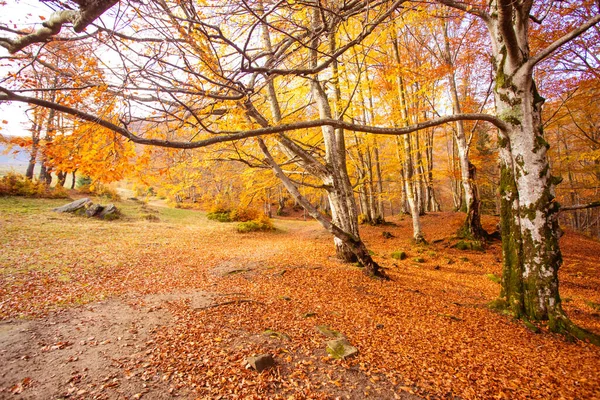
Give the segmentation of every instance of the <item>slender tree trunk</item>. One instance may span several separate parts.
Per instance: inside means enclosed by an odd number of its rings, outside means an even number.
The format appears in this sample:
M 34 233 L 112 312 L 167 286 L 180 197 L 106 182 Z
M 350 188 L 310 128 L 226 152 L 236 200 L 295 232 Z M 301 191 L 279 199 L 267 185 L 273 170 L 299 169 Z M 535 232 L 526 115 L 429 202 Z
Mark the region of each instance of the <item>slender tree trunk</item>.
M 414 191 L 414 174 L 412 156 L 411 134 L 402 137 L 403 142 L 404 158 L 403 168 L 404 172 L 404 185 L 406 193 L 406 198 L 412 218 L 413 226 L 413 239 L 416 243 L 420 243 L 424 241 L 424 237 L 422 233 L 420 221 L 420 211 Z M 406 92 L 403 77 L 399 74 L 396 79 L 399 99 L 399 107 L 404 125 L 409 125 L 409 120 L 408 109 L 406 97 Z M 399 66 L 401 61 L 399 51 L 398 40 L 394 33 L 392 40 L 396 60 Z
M 424 239 L 421 228 L 419 207 L 414 192 L 414 186 L 413 184 L 414 178 L 412 162 L 410 155 L 412 152 L 410 135 L 403 135 L 404 144 L 405 160 L 403 168 L 405 174 L 404 176 L 407 198 L 412 218 L 413 228 L 413 239 L 415 243 L 420 243 L 424 241 Z
M 76 181 L 76 170 L 72 172 L 72 177 L 71 188 L 72 190 L 75 189 Z
M 40 122 L 41 116 L 41 112 L 38 108 L 35 112 L 34 120 L 32 126 L 32 144 L 29 163 L 26 172 L 26 179 L 32 180 L 33 178 L 39 147 L 40 136 L 42 127 Z
M 466 218 L 465 222 L 459 231 L 459 236 L 482 240 L 487 237 L 487 232 L 482 228 L 480 218 L 480 201 L 475 179 L 475 166 L 469 160 L 469 143 L 467 139 L 464 125 L 464 121 L 456 121 L 455 140 L 457 148 L 461 174 L 461 180 L 464 192 L 464 199 L 466 207 Z M 456 74 L 454 68 L 454 61 L 451 53 L 448 35 L 447 25 L 444 20 L 443 24 L 444 42 L 444 57 L 451 70 L 448 78 L 451 95 L 453 111 L 456 115 L 462 113 L 456 81 Z
M 439 212 L 441 208 L 439 203 L 436 198 L 435 191 L 433 185 L 433 147 L 434 129 L 426 133 L 426 144 L 427 178 L 427 188 L 429 201 L 428 210 L 434 212 Z

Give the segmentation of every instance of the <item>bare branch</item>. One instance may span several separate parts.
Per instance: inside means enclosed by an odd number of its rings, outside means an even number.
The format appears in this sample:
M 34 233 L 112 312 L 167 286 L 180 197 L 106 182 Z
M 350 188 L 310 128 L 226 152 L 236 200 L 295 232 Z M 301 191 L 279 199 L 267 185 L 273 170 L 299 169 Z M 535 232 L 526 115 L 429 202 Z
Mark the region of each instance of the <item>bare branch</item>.
M 591 203 L 582 205 L 565 206 L 561 206 L 559 212 L 565 211 L 587 209 L 591 208 L 600 207 L 600 201 L 596 201 Z
M 533 57 L 529 59 L 523 67 L 527 68 L 531 71 L 535 66 L 537 64 L 549 56 L 560 47 L 581 35 L 589 29 L 600 22 L 600 13 L 587 21 L 575 29 L 558 39 Z
M 43 23 L 42 27 L 32 33 L 20 37 L 16 39 L 4 38 L 0 38 L 0 45 L 6 48 L 12 54 L 34 43 L 46 42 L 61 31 L 63 25 L 69 23 L 73 23 L 73 30 L 77 33 L 82 32 L 85 28 L 106 11 L 118 2 L 118 0 L 94 0 L 94 1 L 85 1 L 79 10 L 62 10 L 52 13 L 48 20 Z
M 281 133 L 285 132 L 326 126 L 353 131 L 384 135 L 390 135 L 397 136 L 459 120 L 483 120 L 491 123 L 501 130 L 507 130 L 506 124 L 496 117 L 486 114 L 463 114 L 447 116 L 401 128 L 388 128 L 362 125 L 333 119 L 323 119 L 285 124 L 250 130 L 234 132 L 221 132 L 216 136 L 196 141 L 179 141 L 145 138 L 137 135 L 123 127 L 88 113 L 66 106 L 37 98 L 21 96 L 4 88 L 0 88 L 0 101 L 14 101 L 27 103 L 44 107 L 75 116 L 83 120 L 95 123 L 119 134 L 136 143 L 140 144 L 171 148 L 186 149 L 200 148 L 219 143 L 230 142 L 246 138 Z

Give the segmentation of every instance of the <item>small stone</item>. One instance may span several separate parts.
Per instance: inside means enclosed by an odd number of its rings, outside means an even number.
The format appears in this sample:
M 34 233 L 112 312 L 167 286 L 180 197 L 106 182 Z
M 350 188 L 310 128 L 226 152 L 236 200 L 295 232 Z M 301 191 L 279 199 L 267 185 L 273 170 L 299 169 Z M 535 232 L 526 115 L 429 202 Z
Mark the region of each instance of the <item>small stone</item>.
M 343 338 L 344 336 L 339 332 L 329 328 L 328 326 L 324 325 L 320 325 L 316 327 L 317 331 L 318 331 L 325 336 L 331 338 Z
M 275 364 L 273 357 L 269 354 L 261 354 L 263 355 L 252 356 L 247 358 L 246 360 L 249 366 L 257 371 L 257 372 L 261 372 L 266 369 L 273 367 Z
M 440 270 L 442 268 L 438 265 L 437 265 L 433 268 L 436 270 Z
M 376 329 L 383 329 L 384 327 L 384 325 L 382 324 L 377 324 L 376 327 Z
M 333 340 L 327 342 L 327 346 L 326 350 L 329 355 L 333 358 L 338 359 L 344 359 L 358 354 L 358 349 L 350 344 L 346 338 L 341 339 Z

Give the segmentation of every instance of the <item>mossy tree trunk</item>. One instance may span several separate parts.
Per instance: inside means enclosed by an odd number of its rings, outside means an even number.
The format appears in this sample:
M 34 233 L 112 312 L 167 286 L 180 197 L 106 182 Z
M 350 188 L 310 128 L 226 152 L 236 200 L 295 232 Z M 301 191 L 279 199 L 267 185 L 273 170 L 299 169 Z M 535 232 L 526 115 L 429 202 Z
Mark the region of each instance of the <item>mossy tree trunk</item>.
M 495 71 L 495 95 L 497 115 L 507 124 L 506 130 L 500 134 L 501 182 L 502 209 L 503 275 L 501 296 L 515 316 L 531 321 L 548 321 L 548 326 L 552 331 L 569 333 L 581 338 L 599 339 L 572 324 L 562 310 L 559 289 L 558 273 L 562 260 L 559 244 L 559 231 L 557 218 L 559 206 L 554 200 L 554 188 L 561 180 L 551 175 L 547 154 L 549 145 L 544 138 L 542 119 L 542 107 L 544 100 L 538 93 L 533 78 L 533 67 L 561 44 L 556 42 L 533 57 L 529 52 L 529 15 L 532 3 L 508 0 L 494 0 L 490 2 L 491 14 L 479 14 L 486 21 L 492 41 L 493 60 Z M 564 36 L 564 43 L 570 39 Z

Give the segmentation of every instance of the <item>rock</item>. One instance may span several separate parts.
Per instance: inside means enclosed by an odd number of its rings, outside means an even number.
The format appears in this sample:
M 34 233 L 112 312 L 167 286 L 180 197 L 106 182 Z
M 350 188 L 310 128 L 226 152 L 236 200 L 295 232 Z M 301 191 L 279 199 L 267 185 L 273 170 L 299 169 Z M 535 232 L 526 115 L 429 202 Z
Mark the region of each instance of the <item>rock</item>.
M 78 214 L 79 215 L 85 215 L 88 217 L 96 217 L 107 220 L 117 219 L 119 216 L 119 211 L 114 204 L 108 204 L 106 207 L 99 204 L 95 204 L 88 198 L 83 198 L 60 207 L 53 209 L 53 211 L 58 212 L 65 213 L 65 212 Z
M 85 213 L 87 217 L 90 217 L 99 216 L 102 211 L 103 211 L 104 207 L 98 204 L 95 204 L 90 202 L 90 204 L 86 209 Z
M 273 357 L 269 354 L 261 354 L 263 355 L 251 356 L 246 359 L 248 365 L 257 371 L 257 372 L 261 372 L 266 369 L 273 367 L 275 364 Z
M 90 199 L 88 198 L 84 198 L 77 200 L 67 204 L 60 207 L 54 208 L 53 211 L 57 212 L 62 213 L 66 212 L 73 213 L 84 208 L 85 208 L 88 203 L 92 203 Z
M 383 232 L 382 233 L 383 238 L 388 239 L 394 238 L 395 237 L 391 232 L 385 231 Z
M 111 203 L 104 207 L 103 209 L 98 216 L 103 219 L 107 220 L 111 220 L 116 219 L 119 217 L 119 211 L 115 205 Z
M 358 354 L 358 349 L 351 345 L 346 338 L 340 338 L 342 339 L 332 340 L 327 342 L 327 346 L 326 350 L 329 355 L 333 358 L 338 359 L 344 359 Z
M 316 328 L 320 333 L 327 337 L 332 338 L 343 338 L 344 336 L 339 332 L 329 328 L 328 326 L 324 325 L 318 325 Z

